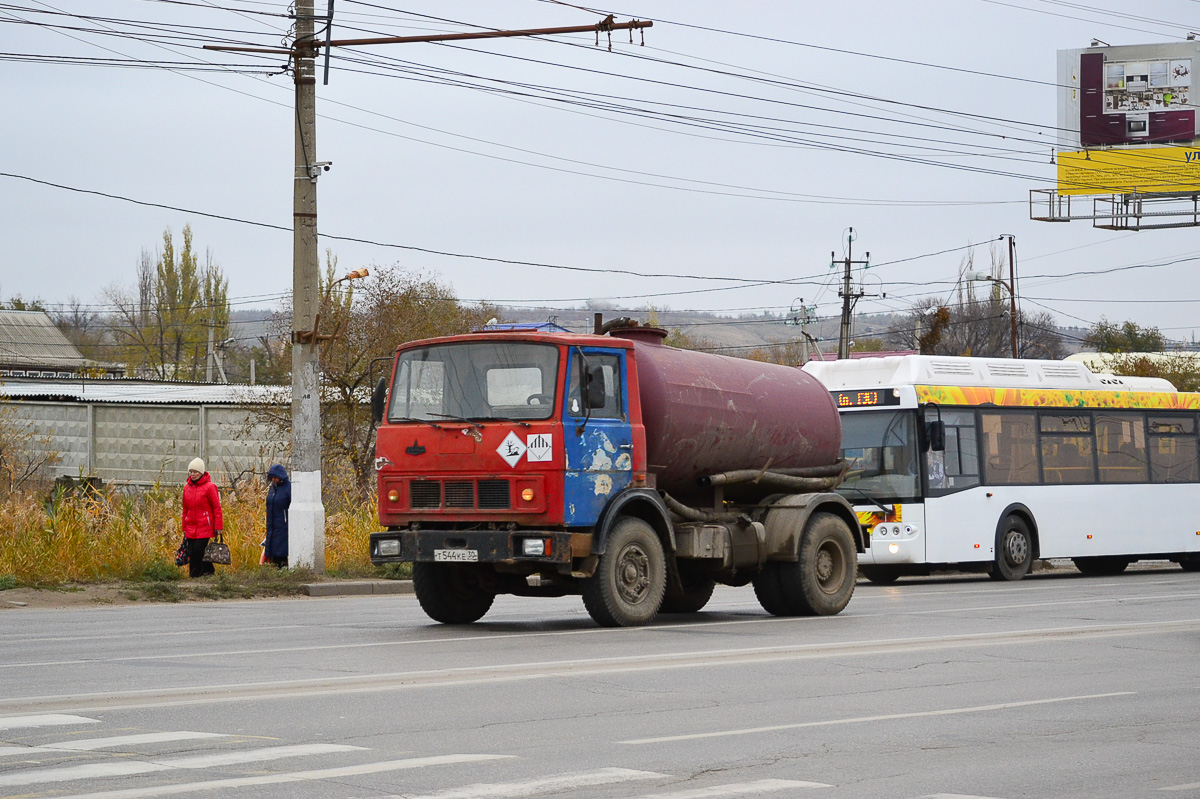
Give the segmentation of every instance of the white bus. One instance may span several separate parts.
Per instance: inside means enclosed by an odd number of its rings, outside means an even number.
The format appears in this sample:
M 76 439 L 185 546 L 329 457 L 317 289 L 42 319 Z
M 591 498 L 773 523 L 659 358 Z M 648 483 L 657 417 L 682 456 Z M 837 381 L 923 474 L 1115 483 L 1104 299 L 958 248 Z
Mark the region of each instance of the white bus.
M 929 574 L 932 569 L 986 570 L 995 579 L 1020 580 L 1036 559 L 1069 558 L 1085 574 L 1117 574 L 1139 558 L 1170 559 L 1189 571 L 1200 571 L 1200 394 L 1177 392 L 1167 380 L 1095 374 L 1074 362 L 910 355 L 810 363 L 802 367 L 828 386 L 841 410 L 843 453 L 852 469 L 839 491 L 854 504 L 871 540 L 860 560 L 860 572 L 871 581 L 889 583 L 901 576 Z

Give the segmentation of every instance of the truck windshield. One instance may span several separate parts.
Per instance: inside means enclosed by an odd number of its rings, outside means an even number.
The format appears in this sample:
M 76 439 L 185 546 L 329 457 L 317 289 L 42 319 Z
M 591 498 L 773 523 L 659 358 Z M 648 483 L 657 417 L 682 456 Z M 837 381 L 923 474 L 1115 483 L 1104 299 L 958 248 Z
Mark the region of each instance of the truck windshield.
M 841 417 L 842 433 L 842 456 L 851 463 L 848 476 L 838 490 L 853 504 L 889 503 L 917 499 L 921 493 L 917 457 L 916 415 L 911 411 L 862 411 L 842 413 Z
M 554 413 L 559 354 L 555 346 L 534 343 L 485 341 L 437 345 L 403 352 L 399 358 L 390 395 L 388 419 L 393 422 L 412 420 L 444 422 L 448 419 L 475 420 L 499 419 L 520 420 L 546 420 Z

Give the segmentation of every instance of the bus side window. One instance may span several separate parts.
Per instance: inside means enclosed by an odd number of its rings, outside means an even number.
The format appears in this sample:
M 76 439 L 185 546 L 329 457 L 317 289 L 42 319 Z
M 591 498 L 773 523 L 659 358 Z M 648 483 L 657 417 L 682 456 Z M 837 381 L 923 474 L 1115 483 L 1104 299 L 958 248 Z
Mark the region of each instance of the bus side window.
M 984 477 L 987 484 L 1035 484 L 1039 482 L 1036 430 L 1036 414 L 1031 411 L 988 411 L 981 413 L 984 455 Z
M 1197 448 L 1195 421 L 1193 417 L 1159 416 L 1150 415 L 1148 419 L 1150 446 L 1151 481 L 1158 483 L 1178 483 L 1197 482 L 1200 477 L 1200 455 Z
M 1090 414 L 1042 413 L 1040 420 L 1040 442 L 1044 482 L 1050 484 L 1084 484 L 1096 482 L 1093 452 L 1092 420 Z
M 1148 455 L 1142 414 L 1098 413 L 1095 420 L 1096 430 L 1096 442 L 1099 470 L 1099 482 L 1104 483 L 1131 483 L 1148 482 Z

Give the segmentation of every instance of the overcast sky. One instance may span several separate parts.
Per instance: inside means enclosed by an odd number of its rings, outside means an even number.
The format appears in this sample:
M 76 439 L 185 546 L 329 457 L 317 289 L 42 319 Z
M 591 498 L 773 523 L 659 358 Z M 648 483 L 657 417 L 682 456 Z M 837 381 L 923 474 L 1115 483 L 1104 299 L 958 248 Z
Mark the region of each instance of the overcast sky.
M 586 35 L 334 49 L 328 85 L 318 85 L 318 157 L 334 165 L 319 181 L 319 228 L 342 267 L 402 268 L 438 277 L 465 299 L 551 308 L 598 300 L 620 307 L 786 312 L 802 299 L 826 317 L 841 310 L 829 254 L 842 255 L 848 227 L 855 230 L 854 257 L 872 260 L 863 280 L 862 312 L 903 310 L 919 296 L 951 292 L 968 243 L 986 268 L 988 242 L 1013 233 L 1025 311 L 1049 311 L 1064 325 L 1131 319 L 1187 341 L 1200 329 L 1200 230 L 1129 232 L 1029 221 L 1029 190 L 1053 185 L 1056 50 L 1086 47 L 1094 37 L 1114 45 L 1181 40 L 1200 23 L 1200 5 L 1191 0 L 1139 4 L 1053 0 L 744 0 L 634 0 L 602 11 L 655 22 L 643 37 Z M 293 89 L 282 58 L 199 50 L 207 42 L 280 46 L 290 26 L 287 4 L 270 0 L 15 0 L 0 10 L 0 52 L 36 58 L 0 57 L 6 107 L 0 177 L 0 296 L 102 305 L 106 286 L 132 284 L 141 250 L 159 247 L 163 230 L 192 225 L 196 243 L 226 271 L 234 307 L 273 307 L 292 284 Z M 592 24 L 599 14 L 552 0 L 336 0 L 333 39 Z

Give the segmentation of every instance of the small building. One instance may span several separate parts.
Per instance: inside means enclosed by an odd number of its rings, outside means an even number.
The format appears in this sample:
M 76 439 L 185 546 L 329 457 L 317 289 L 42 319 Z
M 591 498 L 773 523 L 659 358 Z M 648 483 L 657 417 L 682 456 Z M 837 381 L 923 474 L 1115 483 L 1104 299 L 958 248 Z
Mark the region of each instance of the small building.
M 123 365 L 86 359 L 58 328 L 45 311 L 0 310 L 0 377 L 28 377 L 48 379 L 87 377 L 116 378 L 124 377 L 125 369 Z

